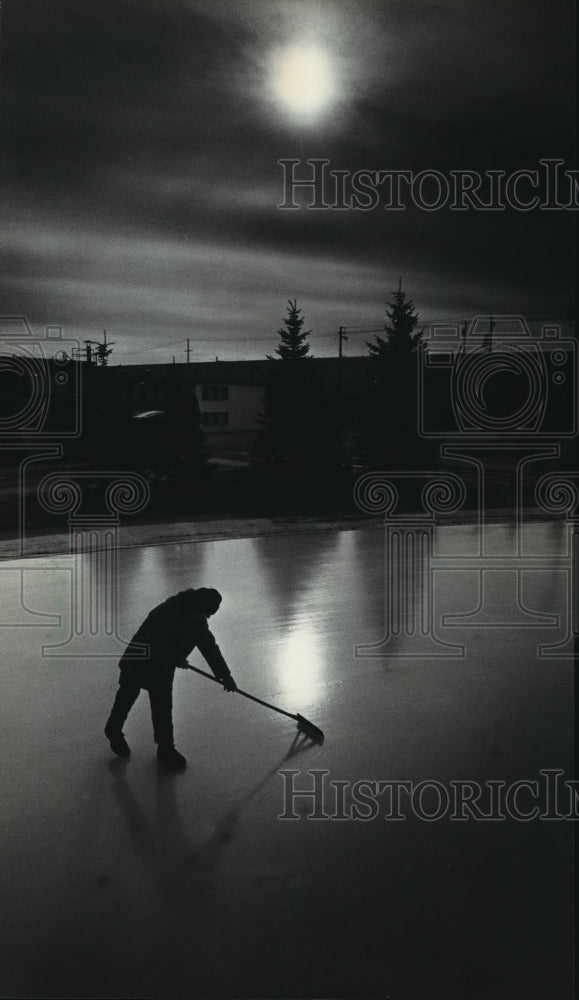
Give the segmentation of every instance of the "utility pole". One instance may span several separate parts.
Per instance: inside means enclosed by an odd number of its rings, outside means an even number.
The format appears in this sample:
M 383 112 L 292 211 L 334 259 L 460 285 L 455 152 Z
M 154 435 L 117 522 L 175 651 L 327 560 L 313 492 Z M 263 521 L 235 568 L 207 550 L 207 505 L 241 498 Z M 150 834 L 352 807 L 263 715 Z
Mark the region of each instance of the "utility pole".
M 104 338 L 103 343 L 98 345 L 97 350 L 97 356 L 102 366 L 106 366 L 108 363 L 108 356 L 112 351 L 112 347 L 107 342 L 107 337 L 106 328 L 103 331 Z
M 345 333 L 345 328 L 341 325 L 338 332 L 338 338 L 339 342 L 338 347 L 338 355 L 339 359 L 343 359 L 343 342 L 349 339 Z
M 109 356 L 112 352 L 114 342 L 107 342 L 107 337 L 106 330 L 103 330 L 104 338 L 103 342 L 91 340 L 86 340 L 87 362 L 105 367 L 108 365 L 108 360 Z
M 190 340 L 191 339 L 187 338 L 186 359 L 188 365 L 190 362 L 190 355 L 191 351 L 190 344 Z

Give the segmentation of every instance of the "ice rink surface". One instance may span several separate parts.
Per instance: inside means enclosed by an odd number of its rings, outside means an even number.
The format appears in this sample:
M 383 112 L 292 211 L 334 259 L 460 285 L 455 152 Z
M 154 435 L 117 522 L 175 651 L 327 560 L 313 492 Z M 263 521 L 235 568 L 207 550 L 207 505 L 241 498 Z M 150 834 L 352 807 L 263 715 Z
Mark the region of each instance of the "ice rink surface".
M 72 568 L 67 556 L 0 563 L 3 604 L 1 699 L 2 818 L 0 971 L 2 996 L 40 998 L 379 998 L 383 1000 L 572 1000 L 571 822 L 425 819 L 403 805 L 403 818 L 353 817 L 349 796 L 356 781 L 452 782 L 536 780 L 541 769 L 559 769 L 571 778 L 573 698 L 572 660 L 537 655 L 537 645 L 561 641 L 566 631 L 565 525 L 536 524 L 528 540 L 540 566 L 521 575 L 494 570 L 482 580 L 475 569 L 439 566 L 435 573 L 433 614 L 441 655 L 418 656 L 414 634 L 396 634 L 381 656 L 355 655 L 354 647 L 381 643 L 390 613 L 382 531 L 335 531 L 129 549 L 119 552 L 119 631 L 126 640 L 153 606 L 186 586 L 216 586 L 225 598 L 212 629 L 240 687 L 310 719 L 326 733 L 324 746 L 295 744 L 295 723 L 192 674 L 179 670 L 175 685 L 176 746 L 188 757 L 188 770 L 175 776 L 157 769 L 146 693 L 142 694 L 124 730 L 133 754 L 127 762 L 112 756 L 102 730 L 116 689 L 118 652 L 101 659 L 65 644 L 70 630 Z M 289 775 L 296 790 L 313 788 L 312 770 L 325 771 L 323 813 L 337 813 L 334 781 L 344 788 L 343 819 L 309 818 L 314 800 L 299 797 L 289 802 L 299 819 L 278 818 L 288 809 Z M 476 544 L 473 525 L 438 529 L 435 551 L 453 556 Z M 496 525 L 486 532 L 496 554 L 512 549 L 512 526 Z M 482 612 L 445 627 L 442 615 L 472 613 L 482 601 Z M 108 646 L 97 634 L 91 640 L 93 653 Z M 198 653 L 190 661 L 205 666 Z

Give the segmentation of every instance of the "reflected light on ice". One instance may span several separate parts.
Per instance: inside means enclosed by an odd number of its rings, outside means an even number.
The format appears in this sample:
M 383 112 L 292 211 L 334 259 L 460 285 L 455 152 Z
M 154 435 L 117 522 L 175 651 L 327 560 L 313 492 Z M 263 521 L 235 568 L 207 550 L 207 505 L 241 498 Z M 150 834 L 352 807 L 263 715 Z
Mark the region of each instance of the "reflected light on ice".
M 314 697 L 319 686 L 322 664 L 315 634 L 312 628 L 305 624 L 300 624 L 291 631 L 280 645 L 277 651 L 275 666 L 276 674 L 283 691 L 295 696 L 295 700 L 303 704 Z

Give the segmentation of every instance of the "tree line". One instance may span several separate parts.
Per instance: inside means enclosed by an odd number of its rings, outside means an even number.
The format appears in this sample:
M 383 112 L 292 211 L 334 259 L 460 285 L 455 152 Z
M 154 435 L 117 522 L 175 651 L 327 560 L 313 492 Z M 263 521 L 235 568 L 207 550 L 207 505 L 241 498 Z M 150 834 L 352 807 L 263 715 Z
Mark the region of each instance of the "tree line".
M 158 410 L 148 409 L 144 394 L 141 412 L 127 421 L 126 404 L 99 391 L 100 368 L 89 371 L 92 388 L 86 395 L 83 437 L 78 443 L 78 454 L 88 458 L 92 465 L 131 468 L 147 476 L 160 508 L 200 509 L 239 504 L 260 509 L 308 508 L 351 505 L 353 481 L 363 469 L 402 469 L 423 466 L 429 456 L 417 429 L 417 348 L 423 334 L 416 309 L 400 285 L 386 305 L 383 334 L 369 341 L 365 382 L 356 401 L 342 393 L 339 382 L 328 385 L 313 362 L 308 330 L 296 299 L 289 299 L 274 351 L 266 357 L 271 366 L 251 455 L 251 470 L 220 477 L 211 466 L 208 442 L 202 429 L 199 407 L 193 386 L 176 382 Z
M 336 492 L 351 490 L 353 475 L 363 470 L 400 470 L 430 467 L 437 457 L 437 450 L 420 436 L 418 428 L 418 347 L 425 331 L 419 327 L 419 315 L 400 283 L 385 308 L 384 334 L 376 334 L 372 342 L 367 342 L 368 362 L 365 384 L 358 400 L 344 404 L 339 387 L 329 391 L 309 362 L 312 356 L 304 318 L 296 300 L 289 300 L 275 355 L 269 357 L 274 367 L 266 390 L 259 434 L 255 442 L 254 455 L 264 464 L 261 473 L 262 484 L 278 500 L 285 496 L 318 499 Z
M 376 335 L 368 347 L 365 381 L 356 399 L 341 390 L 339 379 L 329 382 L 312 361 L 309 330 L 296 300 L 290 298 L 273 352 L 267 356 L 270 369 L 249 468 L 225 475 L 216 472 L 204 430 L 194 386 L 181 380 L 177 368 L 169 370 L 163 400 L 150 401 L 146 381 L 141 382 L 136 399 L 124 400 L 119 391 L 112 391 L 107 365 L 82 365 L 84 384 L 81 433 L 65 443 L 63 459 L 74 465 L 141 472 L 151 483 L 153 502 L 159 511 L 194 512 L 200 510 L 247 508 L 271 511 L 298 507 L 303 510 L 337 505 L 346 508 L 352 505 L 352 484 L 362 469 L 401 469 L 425 464 L 424 444 L 417 432 L 416 366 L 418 345 L 422 336 L 417 312 L 400 285 L 386 305 L 383 335 Z M 25 378 L 6 371 L 1 378 L 0 410 L 19 413 L 29 388 Z M 67 413 L 59 416 L 57 408 L 70 402 L 62 396 L 51 401 L 57 426 L 66 424 Z M 20 457 L 11 451 L 12 462 Z

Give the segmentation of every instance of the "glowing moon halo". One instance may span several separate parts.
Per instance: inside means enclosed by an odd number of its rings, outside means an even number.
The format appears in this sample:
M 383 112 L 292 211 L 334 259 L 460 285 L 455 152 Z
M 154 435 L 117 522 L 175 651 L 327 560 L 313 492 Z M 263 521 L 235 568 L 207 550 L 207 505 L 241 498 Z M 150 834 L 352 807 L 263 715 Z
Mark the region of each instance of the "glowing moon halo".
M 330 102 L 336 91 L 335 79 L 330 60 L 323 50 L 315 46 L 295 46 L 284 50 L 273 60 L 272 85 L 275 96 L 291 113 L 305 117 L 315 117 Z

